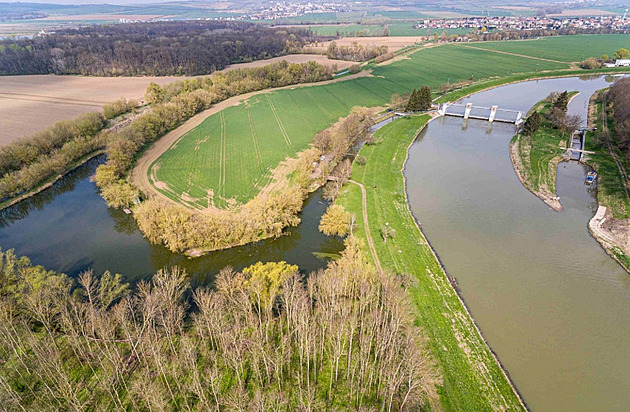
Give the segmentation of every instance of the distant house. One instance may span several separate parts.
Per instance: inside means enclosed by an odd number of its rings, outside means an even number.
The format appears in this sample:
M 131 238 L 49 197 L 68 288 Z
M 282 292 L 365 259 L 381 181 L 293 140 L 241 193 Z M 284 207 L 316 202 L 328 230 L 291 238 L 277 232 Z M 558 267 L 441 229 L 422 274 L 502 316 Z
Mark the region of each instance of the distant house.
M 606 67 L 626 67 L 630 66 L 630 59 L 618 59 L 614 62 L 616 63 L 610 63 L 606 64 Z

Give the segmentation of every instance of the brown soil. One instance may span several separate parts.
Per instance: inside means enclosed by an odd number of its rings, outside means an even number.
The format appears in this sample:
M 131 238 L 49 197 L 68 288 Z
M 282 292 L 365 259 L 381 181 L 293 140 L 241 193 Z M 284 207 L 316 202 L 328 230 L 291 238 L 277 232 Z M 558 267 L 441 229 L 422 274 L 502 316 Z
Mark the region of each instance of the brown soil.
M 0 140 L 0 144 L 6 144 L 20 137 L 26 137 L 50 126 L 58 120 L 71 119 L 82 113 L 98 111 L 106 104 L 121 97 L 131 98 L 140 100 L 148 84 L 153 81 L 160 84 L 165 84 L 182 78 L 174 77 L 99 77 L 36 75 L 26 76 L 0 76 Z
M 355 42 L 363 46 L 372 45 L 381 46 L 383 45 L 388 46 L 390 52 L 398 50 L 406 46 L 412 45 L 423 41 L 423 36 L 412 36 L 407 37 L 347 37 L 335 40 L 334 40 L 338 46 L 349 46 Z M 323 42 L 316 46 L 309 46 L 316 50 L 326 51 L 330 42 Z
M 236 64 L 230 65 L 226 67 L 227 70 L 234 69 L 260 67 L 269 64 L 278 62 L 285 60 L 291 63 L 305 63 L 310 61 L 314 61 L 325 66 L 331 66 L 336 65 L 340 71 L 347 68 L 357 63 L 348 61 L 330 59 L 324 55 L 318 54 L 292 54 L 290 55 L 282 56 L 269 59 L 253 61 L 254 62 Z
M 516 141 L 510 144 L 510 157 L 515 171 L 519 179 L 525 188 L 542 200 L 546 204 L 554 210 L 561 211 L 562 207 L 556 194 L 551 192 L 546 186 L 541 187 L 538 191 L 534 190 L 532 185 L 526 175 L 522 157 L 519 150 L 520 135 Z M 556 167 L 561 158 L 554 158 L 550 164 L 550 167 Z
M 614 219 L 611 212 L 607 207 L 600 205 L 595 215 L 590 221 L 588 226 L 590 232 L 606 251 L 611 256 L 616 260 L 619 260 L 611 250 L 616 247 L 622 250 L 625 255 L 630 256 L 630 219 Z M 618 262 L 627 270 L 630 270 L 624 266 L 622 262 Z

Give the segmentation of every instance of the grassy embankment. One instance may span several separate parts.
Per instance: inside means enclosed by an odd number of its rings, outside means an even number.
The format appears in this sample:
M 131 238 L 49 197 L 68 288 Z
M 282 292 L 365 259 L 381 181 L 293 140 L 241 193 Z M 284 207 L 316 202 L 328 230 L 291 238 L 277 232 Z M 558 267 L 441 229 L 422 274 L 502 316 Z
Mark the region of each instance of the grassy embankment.
M 531 136 L 517 134 L 510 143 L 510 153 L 514 168 L 522 183 L 528 190 L 537 196 L 555 210 L 561 210 L 561 205 L 557 199 L 555 186 L 558 163 L 563 160 L 563 154 L 569 145 L 570 133 L 564 133 L 553 127 L 548 118 L 552 103 L 548 97 L 533 106 L 528 115 L 536 111 L 541 114 L 541 124 L 538 130 Z M 579 92 L 569 92 L 569 98 L 574 97 Z
M 366 165 L 353 164 L 352 179 L 365 186 L 367 193 L 367 209 L 370 234 L 374 242 L 379 261 L 384 269 L 412 275 L 416 284 L 412 287 L 411 297 L 417 309 L 415 313 L 419 323 L 426 332 L 431 351 L 440 367 L 444 381 L 440 391 L 442 408 L 447 411 L 522 410 L 523 406 L 500 366 L 476 328 L 472 319 L 448 279 L 436 256 L 415 221 L 408 207 L 402 170 L 407 157 L 407 149 L 429 119 L 428 115 L 414 117 L 397 120 L 380 129 L 375 135 L 380 144 L 363 146 L 359 155 L 367 157 Z M 365 254 L 370 256 L 366 234 L 363 229 L 361 189 L 353 184 L 346 184 L 337 202 L 356 215 L 357 222 L 355 234 L 365 242 Z M 381 235 L 381 228 L 386 224 L 395 230 L 395 236 L 384 241 Z
M 616 221 L 627 221 L 630 217 L 630 199 L 624 187 L 624 183 L 628 186 L 627 178 L 623 175 L 630 165 L 622 163 L 622 171 L 610 152 L 616 151 L 618 161 L 623 162 L 623 156 L 618 150 L 615 140 L 613 119 L 608 113 L 603 111 L 604 97 L 607 89 L 596 92 L 590 100 L 589 113 L 589 126 L 596 127 L 596 131 L 588 134 L 584 149 L 595 152 L 586 158 L 586 162 L 598 172 L 597 195 L 598 204 L 607 208 L 610 212 L 610 217 Z M 620 248 L 602 242 L 602 246 L 630 272 L 630 256 Z

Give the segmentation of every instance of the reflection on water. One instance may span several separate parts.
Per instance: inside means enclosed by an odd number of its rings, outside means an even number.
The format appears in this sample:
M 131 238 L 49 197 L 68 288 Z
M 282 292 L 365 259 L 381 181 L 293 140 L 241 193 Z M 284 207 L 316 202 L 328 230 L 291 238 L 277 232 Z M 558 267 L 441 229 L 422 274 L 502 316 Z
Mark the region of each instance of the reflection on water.
M 239 270 L 258 261 L 277 261 L 282 260 L 298 265 L 302 271 L 309 272 L 325 266 L 325 261 L 315 256 L 315 252 L 337 253 L 344 247 L 338 238 L 326 237 L 317 230 L 319 220 L 327 205 L 318 192 L 311 194 L 305 202 L 305 207 L 301 215 L 302 223 L 297 227 L 289 229 L 287 236 L 227 250 L 210 253 L 200 258 L 192 259 L 170 252 L 163 247 L 149 244 L 141 235 L 132 216 L 126 214 L 122 211 L 108 208 L 98 194 L 95 185 L 89 179 L 102 159 L 97 157 L 62 179 L 49 189 L 0 213 L 0 246 L 4 249 L 14 248 L 18 254 L 30 257 L 34 263 L 74 276 L 91 267 L 97 274 L 107 270 L 125 275 L 126 280 L 133 282 L 149 277 L 157 270 L 177 265 L 186 269 L 192 276 L 193 283 L 209 283 L 220 269 L 229 265 Z
M 460 118 L 440 118 L 430 124 L 411 147 L 405 170 L 410 206 L 450 275 L 456 277 L 464 298 L 490 345 L 497 354 L 533 411 L 625 411 L 630 403 L 630 356 L 630 276 L 608 256 L 587 231 L 587 224 L 596 209 L 595 192 L 583 183 L 588 167 L 576 162 L 560 163 L 557 176 L 557 191 L 564 209 L 559 213 L 553 211 L 521 185 L 510 162 L 508 144 L 515 132 L 512 125 L 470 120 L 465 125 Z M 525 111 L 552 91 L 577 90 L 581 92 L 571 103 L 569 111 L 585 116 L 585 104 L 593 92 L 607 86 L 608 78 L 543 80 L 507 86 L 475 95 L 465 100 L 482 105 L 497 104 L 501 107 Z
M 43 191 L 37 195 L 29 198 L 11 207 L 0 211 L 0 227 L 5 227 L 16 221 L 26 218 L 31 210 L 43 208 L 58 196 L 64 193 L 73 191 L 78 183 L 92 175 L 97 165 L 104 161 L 104 155 L 88 161 L 88 167 L 81 167 L 66 176 L 49 188 Z

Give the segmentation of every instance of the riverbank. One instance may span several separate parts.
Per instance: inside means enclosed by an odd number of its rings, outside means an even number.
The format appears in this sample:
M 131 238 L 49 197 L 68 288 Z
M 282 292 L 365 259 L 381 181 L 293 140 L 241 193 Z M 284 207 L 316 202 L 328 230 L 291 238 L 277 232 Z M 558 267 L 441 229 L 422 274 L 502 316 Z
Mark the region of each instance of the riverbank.
M 470 96 L 473 94 L 512 84 L 525 82 L 533 80 L 538 80 L 579 76 L 584 76 L 608 74 L 621 74 L 630 73 L 630 68 L 623 67 L 617 68 L 602 68 L 590 70 L 583 69 L 575 70 L 559 70 L 536 73 L 527 73 L 507 76 L 493 79 L 485 79 L 462 88 L 448 92 L 434 100 L 437 103 L 453 102 Z
M 430 116 L 424 115 L 394 121 L 376 132 L 381 144 L 363 146 L 359 154 L 367 159 L 366 165 L 353 164 L 352 180 L 366 187 L 368 225 L 382 269 L 410 275 L 412 283 L 411 296 L 416 308 L 414 314 L 426 332 L 431 351 L 442 371 L 444 382 L 440 390 L 442 408 L 447 411 L 504 410 L 526 410 L 524 404 L 498 361 L 488 346 L 463 302 L 456 291 L 454 281 L 448 277 L 409 209 L 402 170 L 406 162 L 408 148 L 429 121 Z M 364 240 L 364 249 L 368 246 L 362 220 L 362 195 L 359 185 L 347 184 L 337 202 L 356 215 L 355 235 Z M 383 240 L 381 229 L 387 226 L 394 230 L 395 235 Z M 366 250 L 366 256 L 372 255 Z
M 51 187 L 62 178 L 94 158 L 105 153 L 105 149 L 99 149 L 91 153 L 90 153 L 79 159 L 71 165 L 63 172 L 50 178 L 43 183 L 36 187 L 16 197 L 9 199 L 4 202 L 0 203 L 0 211 L 15 205 L 38 194 Z
M 509 152 L 514 170 L 523 186 L 549 206 L 556 211 L 562 211 L 562 206 L 556 193 L 555 185 L 558 165 L 561 161 L 566 160 L 564 154 L 568 145 L 567 137 L 560 135 L 560 131 L 552 126 L 548 118 L 552 103 L 549 96 L 534 105 L 528 112 L 528 117 L 534 112 L 540 113 L 541 125 L 531 136 L 520 132 L 511 140 Z M 569 93 L 569 99 L 567 104 L 580 93 L 575 91 Z
M 588 124 L 591 129 L 596 128 L 591 138 L 586 140 L 586 147 L 594 153 L 588 155 L 585 162 L 598 172 L 597 192 L 598 210 L 588 224 L 589 232 L 600 244 L 604 250 L 626 270 L 630 273 L 630 196 L 628 192 L 629 183 L 623 160 L 617 154 L 611 139 L 613 131 L 612 117 L 607 115 L 606 89 L 595 93 L 589 101 L 588 118 Z

